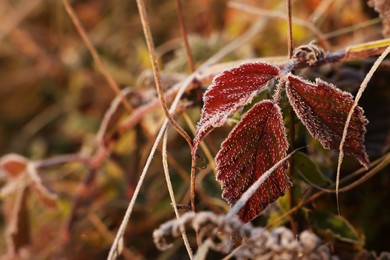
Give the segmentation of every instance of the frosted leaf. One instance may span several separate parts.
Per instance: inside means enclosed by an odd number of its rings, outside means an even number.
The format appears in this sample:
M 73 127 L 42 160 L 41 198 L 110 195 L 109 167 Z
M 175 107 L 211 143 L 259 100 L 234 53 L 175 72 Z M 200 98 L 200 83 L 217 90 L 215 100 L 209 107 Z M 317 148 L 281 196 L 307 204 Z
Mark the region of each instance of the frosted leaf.
M 279 69 L 272 65 L 264 63 L 246 63 L 232 69 L 223 71 L 222 73 L 215 77 L 212 84 L 205 93 L 203 97 L 204 105 L 201 114 L 200 120 L 197 125 L 197 129 L 194 140 L 194 147 L 192 153 L 195 154 L 197 147 L 200 142 L 213 128 L 222 126 L 231 114 L 252 101 L 253 98 L 266 86 L 267 82 L 279 74 Z
M 317 139 L 327 149 L 332 149 L 338 151 L 348 113 L 353 103 L 353 98 L 351 94 L 341 90 L 329 83 L 325 82 L 320 79 L 316 79 L 316 83 L 312 83 L 292 75 L 288 76 L 287 94 L 294 111 L 313 137 Z M 344 150 L 346 154 L 354 156 L 363 166 L 368 167 L 369 161 L 364 146 L 364 137 L 368 121 L 365 117 L 362 107 L 356 107 L 352 116 L 344 146 Z
M 275 164 L 286 156 L 288 146 L 280 108 L 270 100 L 266 100 L 257 104 L 246 113 L 238 124 L 233 129 L 226 140 L 222 143 L 221 148 L 216 157 L 217 169 L 217 180 L 221 183 L 223 192 L 222 197 L 228 201 L 231 206 L 235 204 L 246 190 L 265 172 Z M 287 167 L 287 163 L 280 167 L 266 180 L 238 213 L 239 218 L 244 222 L 247 222 L 258 216 L 268 205 L 284 194 L 287 188 L 291 186 L 288 176 L 284 173 Z

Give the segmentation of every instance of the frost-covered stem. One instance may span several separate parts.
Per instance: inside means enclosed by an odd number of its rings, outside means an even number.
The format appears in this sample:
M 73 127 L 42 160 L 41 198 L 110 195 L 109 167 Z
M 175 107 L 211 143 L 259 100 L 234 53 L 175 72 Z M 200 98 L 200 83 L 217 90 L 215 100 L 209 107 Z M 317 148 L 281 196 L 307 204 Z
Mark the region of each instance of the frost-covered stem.
M 282 91 L 283 91 L 283 87 L 286 81 L 285 80 L 282 76 L 281 78 L 280 76 L 279 81 L 274 92 L 273 97 L 273 101 L 276 105 L 278 103 L 281 97 Z
M 384 59 L 390 52 L 390 44 L 385 50 L 378 58 L 373 65 L 369 71 L 361 84 L 358 92 L 356 96 L 353 104 L 348 114 L 346 122 L 344 128 L 342 137 L 339 148 L 339 153 L 337 169 L 336 182 L 336 194 L 337 210 L 340 215 L 339 200 L 338 196 L 339 192 L 339 182 L 341 166 L 343 159 L 344 153 L 343 148 L 346 138 L 348 132 L 348 128 L 352 117 L 352 115 L 361 97 L 373 75 L 375 71 L 376 71 L 380 64 Z
M 165 115 L 169 122 L 182 137 L 187 141 L 187 142 L 191 149 L 193 145 L 192 140 L 189 136 L 177 123 L 173 118 L 169 112 L 166 103 L 164 95 L 161 84 L 161 80 L 158 65 L 158 61 L 153 41 L 152 34 L 150 28 L 145 5 L 143 0 L 137 0 L 137 4 L 144 32 L 145 37 L 149 51 L 150 59 L 151 60 L 156 87 L 160 102 L 162 108 Z

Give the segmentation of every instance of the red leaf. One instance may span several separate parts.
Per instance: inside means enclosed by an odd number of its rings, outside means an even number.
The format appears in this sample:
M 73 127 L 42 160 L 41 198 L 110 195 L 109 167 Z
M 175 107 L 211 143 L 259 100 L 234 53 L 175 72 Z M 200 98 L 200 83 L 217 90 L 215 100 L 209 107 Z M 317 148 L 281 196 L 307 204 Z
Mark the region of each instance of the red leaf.
M 195 154 L 198 144 L 213 128 L 221 126 L 225 123 L 230 115 L 237 110 L 252 101 L 253 98 L 266 86 L 267 82 L 279 74 L 279 69 L 272 65 L 264 63 L 247 63 L 229 70 L 223 71 L 221 74 L 214 78 L 213 83 L 208 89 L 203 96 L 204 106 L 201 113 L 201 117 L 197 127 L 197 131 L 194 140 L 193 156 Z
M 347 116 L 353 104 L 353 98 L 351 94 L 337 88 L 333 85 L 316 78 L 316 84 L 304 80 L 296 76 L 290 75 L 288 78 L 287 95 L 294 110 L 300 119 L 313 137 L 320 141 L 323 146 L 328 149 L 338 150 Z M 352 116 L 346 139 L 344 146 L 345 153 L 354 156 L 363 166 L 368 167 L 369 161 L 364 146 L 364 137 L 368 121 L 363 114 L 364 112 L 361 107 L 356 107 Z
M 286 156 L 288 146 L 280 108 L 270 100 L 266 100 L 257 104 L 246 113 L 238 124 L 233 129 L 226 140 L 222 143 L 221 148 L 216 157 L 217 169 L 217 180 L 221 182 L 223 192 L 222 197 L 228 201 L 232 207 L 242 195 L 262 174 L 273 166 L 273 165 Z M 243 222 L 247 222 L 259 215 L 268 205 L 284 194 L 287 188 L 291 186 L 288 176 L 284 173 L 287 166 L 287 162 L 283 166 L 278 168 L 260 187 L 240 211 L 238 215 Z

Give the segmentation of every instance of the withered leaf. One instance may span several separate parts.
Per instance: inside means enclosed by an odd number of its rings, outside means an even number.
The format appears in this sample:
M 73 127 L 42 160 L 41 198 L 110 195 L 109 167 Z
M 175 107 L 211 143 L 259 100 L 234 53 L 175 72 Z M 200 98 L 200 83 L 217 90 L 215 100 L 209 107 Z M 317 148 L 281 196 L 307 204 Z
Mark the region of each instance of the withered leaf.
M 264 63 L 246 63 L 232 69 L 223 71 L 221 74 L 214 78 L 213 83 L 208 89 L 203 96 L 204 104 L 201 114 L 201 118 L 197 125 L 197 131 L 195 135 L 194 141 L 193 156 L 196 152 L 197 147 L 200 142 L 213 128 L 221 126 L 226 122 L 229 116 L 240 108 L 251 102 L 254 97 L 266 86 L 267 82 L 279 74 L 279 69 L 272 65 Z
M 348 113 L 352 106 L 353 102 L 353 98 L 351 94 L 335 87 L 335 86 L 320 79 L 316 79 L 316 83 L 312 83 L 292 75 L 288 76 L 287 94 L 291 104 L 298 117 L 306 127 L 312 136 L 318 140 L 326 148 L 338 151 Z M 353 113 L 344 145 L 344 153 L 354 156 L 363 166 L 368 167 L 369 161 L 364 146 L 364 137 L 368 121 L 365 117 L 362 107 L 356 107 Z
M 238 124 L 233 129 L 226 140 L 222 143 L 221 148 L 216 157 L 217 169 L 217 180 L 221 183 L 223 192 L 222 197 L 226 199 L 231 206 L 235 204 L 246 190 L 266 171 L 287 155 L 288 143 L 286 137 L 280 108 L 270 100 L 266 100 L 257 104 L 246 113 Z M 288 176 L 285 173 L 287 166 L 287 162 L 284 165 L 276 169 L 274 173 L 266 180 L 238 213 L 239 218 L 244 222 L 247 222 L 258 216 L 267 206 L 285 193 L 286 189 L 291 186 Z

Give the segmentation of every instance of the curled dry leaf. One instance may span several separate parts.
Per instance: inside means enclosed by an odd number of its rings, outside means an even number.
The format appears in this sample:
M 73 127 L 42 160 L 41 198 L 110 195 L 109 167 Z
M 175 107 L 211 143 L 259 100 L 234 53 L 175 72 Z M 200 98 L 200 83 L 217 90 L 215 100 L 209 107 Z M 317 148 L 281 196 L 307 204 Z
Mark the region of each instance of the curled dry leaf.
M 5 173 L 6 178 L 7 177 L 17 177 L 25 171 L 28 163 L 28 159 L 19 155 L 15 154 L 8 154 L 0 158 L 0 170 Z
M 6 184 L 1 188 L 0 193 L 3 197 L 11 194 L 15 192 L 22 187 L 30 188 L 37 197 L 41 203 L 48 207 L 55 207 L 57 202 L 57 196 L 49 191 L 42 183 L 41 179 L 37 172 L 36 168 L 33 162 L 26 158 L 22 156 L 15 154 L 8 154 L 0 158 L 0 171 L 4 173 L 7 180 Z
M 313 137 L 317 139 L 326 148 L 338 151 L 348 113 L 352 106 L 353 102 L 353 98 L 351 94 L 341 90 L 329 83 L 325 82 L 317 78 L 315 84 L 292 75 L 288 76 L 287 94 L 294 111 Z M 364 137 L 368 121 L 365 117 L 362 107 L 356 107 L 352 116 L 344 148 L 346 154 L 354 156 L 361 164 L 367 168 L 369 164 L 369 160 L 364 147 Z
M 271 64 L 261 63 L 246 63 L 232 69 L 223 71 L 221 74 L 214 78 L 213 83 L 208 89 L 203 96 L 204 106 L 201 113 L 201 117 L 197 127 L 197 131 L 194 140 L 194 147 L 192 153 L 194 157 L 197 147 L 200 142 L 212 129 L 223 125 L 231 114 L 252 101 L 252 100 L 266 85 L 268 81 L 279 75 L 279 69 Z
M 266 100 L 257 104 L 247 112 L 231 132 L 226 140 L 222 143 L 221 148 L 216 157 L 217 169 L 217 180 L 221 182 L 223 192 L 222 196 L 228 201 L 230 205 L 234 205 L 242 195 L 261 175 L 286 156 L 288 147 L 288 143 L 286 137 L 280 108 L 270 100 Z M 285 193 L 286 189 L 291 186 L 288 176 L 284 173 L 287 167 L 287 163 L 280 167 L 266 180 L 238 213 L 239 218 L 244 222 L 247 222 L 258 216 L 267 206 Z

